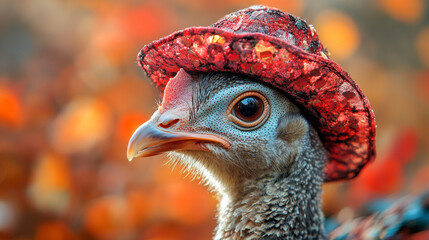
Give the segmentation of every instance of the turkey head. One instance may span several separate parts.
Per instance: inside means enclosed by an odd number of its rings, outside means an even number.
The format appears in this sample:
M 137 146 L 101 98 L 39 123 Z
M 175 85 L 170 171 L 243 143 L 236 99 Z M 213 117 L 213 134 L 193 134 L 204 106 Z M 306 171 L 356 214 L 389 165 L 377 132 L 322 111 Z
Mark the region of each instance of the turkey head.
M 138 128 L 130 140 L 128 148 L 128 159 L 156 155 L 168 151 L 172 160 L 179 161 L 205 178 L 214 180 L 229 189 L 244 178 L 260 176 L 268 172 L 287 172 L 300 153 L 303 137 L 309 132 L 309 125 L 296 106 L 277 90 L 263 84 L 247 76 L 230 73 L 216 72 L 191 75 L 182 69 L 168 83 L 165 90 L 162 103 L 149 121 Z

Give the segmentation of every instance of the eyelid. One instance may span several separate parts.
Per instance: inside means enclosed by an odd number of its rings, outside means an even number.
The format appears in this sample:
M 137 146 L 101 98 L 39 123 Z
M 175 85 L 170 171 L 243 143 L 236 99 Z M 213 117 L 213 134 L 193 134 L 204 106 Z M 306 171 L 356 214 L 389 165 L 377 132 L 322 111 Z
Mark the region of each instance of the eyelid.
M 247 130 L 247 131 L 256 129 L 260 127 L 268 118 L 270 114 L 270 104 L 268 100 L 265 96 L 260 93 L 256 91 L 250 91 L 241 94 L 231 102 L 227 109 L 227 117 L 229 121 L 233 122 L 236 126 L 237 127 L 242 130 Z M 260 98 L 262 102 L 264 110 L 263 111 L 260 117 L 256 120 L 252 122 L 246 122 L 240 119 L 234 115 L 234 107 L 238 102 L 247 97 L 250 97 L 253 96 Z

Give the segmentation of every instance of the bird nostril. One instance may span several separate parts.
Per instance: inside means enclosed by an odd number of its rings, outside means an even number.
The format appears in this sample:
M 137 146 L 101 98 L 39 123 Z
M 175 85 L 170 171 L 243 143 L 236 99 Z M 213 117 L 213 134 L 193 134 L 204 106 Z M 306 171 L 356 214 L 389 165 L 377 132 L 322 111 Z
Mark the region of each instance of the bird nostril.
M 158 124 L 159 127 L 165 128 L 169 128 L 174 125 L 178 123 L 179 121 L 179 119 L 168 119 L 170 120 L 166 120 Z

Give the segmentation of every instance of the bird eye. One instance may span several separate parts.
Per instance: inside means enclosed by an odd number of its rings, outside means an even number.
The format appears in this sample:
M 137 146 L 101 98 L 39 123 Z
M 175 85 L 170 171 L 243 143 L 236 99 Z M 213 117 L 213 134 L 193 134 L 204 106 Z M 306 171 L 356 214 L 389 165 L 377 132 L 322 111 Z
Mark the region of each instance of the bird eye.
M 242 94 L 233 101 L 230 105 L 228 109 L 229 120 L 236 124 L 240 129 L 245 130 L 252 130 L 258 128 L 267 118 L 269 114 L 270 110 L 269 102 L 263 95 L 258 92 L 246 92 Z
M 263 111 L 264 107 L 261 99 L 258 98 L 253 96 L 252 96 L 241 99 L 234 107 L 234 112 L 237 117 L 242 120 L 246 122 L 252 122 L 259 118 Z

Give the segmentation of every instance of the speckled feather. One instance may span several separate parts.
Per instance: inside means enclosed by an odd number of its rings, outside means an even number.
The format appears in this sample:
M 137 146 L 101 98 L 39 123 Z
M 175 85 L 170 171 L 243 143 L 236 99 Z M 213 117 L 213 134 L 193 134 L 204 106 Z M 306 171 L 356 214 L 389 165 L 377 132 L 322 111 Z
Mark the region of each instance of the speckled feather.
M 323 148 L 314 131 L 302 140 L 303 148 L 293 161 L 291 169 L 281 173 L 267 173 L 252 179 L 246 179 L 243 183 L 244 188 L 239 198 L 219 210 L 219 224 L 215 239 L 324 239 L 323 220 L 323 214 L 321 210 L 321 186 L 323 182 L 323 170 L 325 160 Z M 284 159 L 284 161 L 291 161 L 291 159 Z

